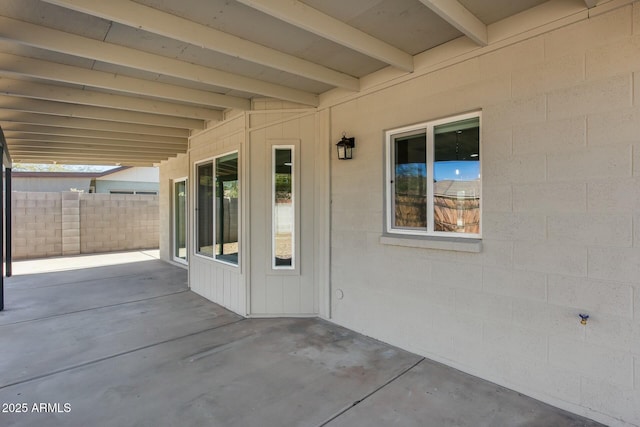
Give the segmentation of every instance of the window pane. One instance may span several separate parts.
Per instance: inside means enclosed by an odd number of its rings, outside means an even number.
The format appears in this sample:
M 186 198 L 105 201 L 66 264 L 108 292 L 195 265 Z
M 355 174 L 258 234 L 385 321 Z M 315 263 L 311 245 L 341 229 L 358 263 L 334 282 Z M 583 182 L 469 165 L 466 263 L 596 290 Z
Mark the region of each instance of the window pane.
M 427 228 L 427 213 L 426 200 L 427 186 L 426 153 L 426 133 L 394 138 L 393 147 L 394 154 L 392 195 L 394 206 L 394 217 L 393 226 L 404 228 Z
M 209 163 L 200 165 L 197 168 L 197 234 L 197 253 L 208 256 L 213 256 L 213 164 Z
M 181 259 L 186 261 L 187 257 L 186 242 L 186 181 L 179 181 L 174 183 L 174 257 Z
M 238 152 L 215 159 L 216 187 L 216 233 L 215 258 L 229 263 L 238 264 L 238 203 L 239 199 L 238 164 Z
M 273 235 L 274 267 L 293 267 L 294 234 L 295 211 L 294 207 L 292 148 L 276 148 L 274 151 L 274 174 L 273 183 L 274 187 L 273 214 Z
M 480 230 L 480 179 L 479 122 L 478 117 L 434 127 L 434 231 L 478 234 Z

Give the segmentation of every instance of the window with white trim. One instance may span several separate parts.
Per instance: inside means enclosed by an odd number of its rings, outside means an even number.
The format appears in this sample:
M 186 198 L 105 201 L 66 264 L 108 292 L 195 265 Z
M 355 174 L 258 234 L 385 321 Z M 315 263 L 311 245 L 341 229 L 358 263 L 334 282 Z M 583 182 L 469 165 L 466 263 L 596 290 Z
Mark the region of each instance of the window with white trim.
M 187 264 L 187 187 L 187 177 L 173 180 L 173 198 L 172 202 L 173 208 L 172 234 L 173 236 L 173 259 L 178 262 Z
M 272 269 L 295 269 L 295 216 L 294 156 L 294 146 L 273 146 L 272 163 L 272 235 Z
M 238 152 L 233 152 L 196 165 L 196 227 L 195 231 L 196 253 L 203 256 L 210 257 L 227 264 L 238 265 L 239 255 L 239 177 Z
M 213 257 L 214 247 L 213 239 L 214 209 L 213 210 L 214 199 L 213 162 L 210 161 L 196 165 L 196 217 L 195 238 L 196 246 L 195 250 L 197 254 L 210 257 Z
M 480 113 L 476 112 L 391 130 L 385 132 L 387 161 L 386 182 L 386 233 L 406 235 L 481 238 L 481 174 L 480 151 Z

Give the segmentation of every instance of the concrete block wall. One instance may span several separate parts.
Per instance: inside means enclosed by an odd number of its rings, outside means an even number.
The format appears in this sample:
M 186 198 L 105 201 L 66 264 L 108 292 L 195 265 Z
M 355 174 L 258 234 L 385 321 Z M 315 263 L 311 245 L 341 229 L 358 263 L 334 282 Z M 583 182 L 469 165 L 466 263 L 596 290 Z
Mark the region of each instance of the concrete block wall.
M 82 253 L 106 252 L 124 250 L 157 248 L 159 244 L 159 211 L 158 196 L 143 195 L 102 194 L 80 194 L 80 249 Z
M 80 239 L 80 192 L 61 192 L 62 204 L 62 255 L 75 255 L 80 254 L 81 250 Z
M 329 107 L 331 116 L 330 140 L 335 143 L 345 131 L 358 140 L 353 161 L 331 161 L 332 188 L 331 247 L 332 321 L 522 392 L 552 404 L 612 425 L 640 426 L 640 130 L 640 2 L 617 9 L 414 78 Z M 384 130 L 475 110 L 482 110 L 482 252 L 472 253 L 382 244 L 384 201 Z M 578 313 L 591 315 L 586 327 L 579 323 Z
M 62 255 L 62 202 L 60 193 L 38 193 L 12 192 L 12 221 L 13 227 L 12 254 L 14 259 L 36 258 Z
M 12 252 L 14 260 L 24 259 L 137 249 L 157 248 L 159 223 L 158 196 L 116 195 L 104 195 L 69 192 L 40 193 L 36 192 L 12 192 L 12 229 Z

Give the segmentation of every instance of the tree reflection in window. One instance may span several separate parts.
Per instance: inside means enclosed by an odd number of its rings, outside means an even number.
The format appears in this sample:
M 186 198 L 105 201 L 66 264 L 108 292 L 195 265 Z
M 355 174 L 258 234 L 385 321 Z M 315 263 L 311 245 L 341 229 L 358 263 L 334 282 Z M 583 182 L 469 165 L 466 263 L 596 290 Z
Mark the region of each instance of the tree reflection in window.
M 239 214 L 239 192 L 238 169 L 238 153 L 236 152 L 215 159 L 216 214 L 215 217 L 216 223 L 215 258 L 222 261 L 237 265 L 238 263 L 239 245 L 239 228 L 238 224 Z

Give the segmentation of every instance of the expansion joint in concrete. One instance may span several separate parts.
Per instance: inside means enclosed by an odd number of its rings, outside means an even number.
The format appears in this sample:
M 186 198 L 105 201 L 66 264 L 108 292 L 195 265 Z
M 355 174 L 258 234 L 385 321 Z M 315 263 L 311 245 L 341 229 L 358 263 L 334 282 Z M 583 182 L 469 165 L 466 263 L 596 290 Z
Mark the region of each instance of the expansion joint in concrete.
M 92 365 L 139 351 L 163 344 L 175 341 L 211 331 L 247 320 L 246 317 L 238 320 L 202 330 L 161 341 L 135 348 L 126 351 L 103 357 L 92 360 L 79 364 L 60 369 L 47 373 L 35 376 L 11 383 L 3 385 L 0 385 L 0 390 L 9 387 L 38 380 L 44 378 L 50 377 L 57 374 L 70 371 Z
M 426 359 L 423 357 L 412 365 L 398 374 L 393 377 L 378 387 L 361 398 L 355 401 L 349 406 L 340 411 L 319 425 L 318 427 L 323 427 L 342 415 L 358 405 L 378 392 L 397 380 L 409 372 L 416 367 Z

